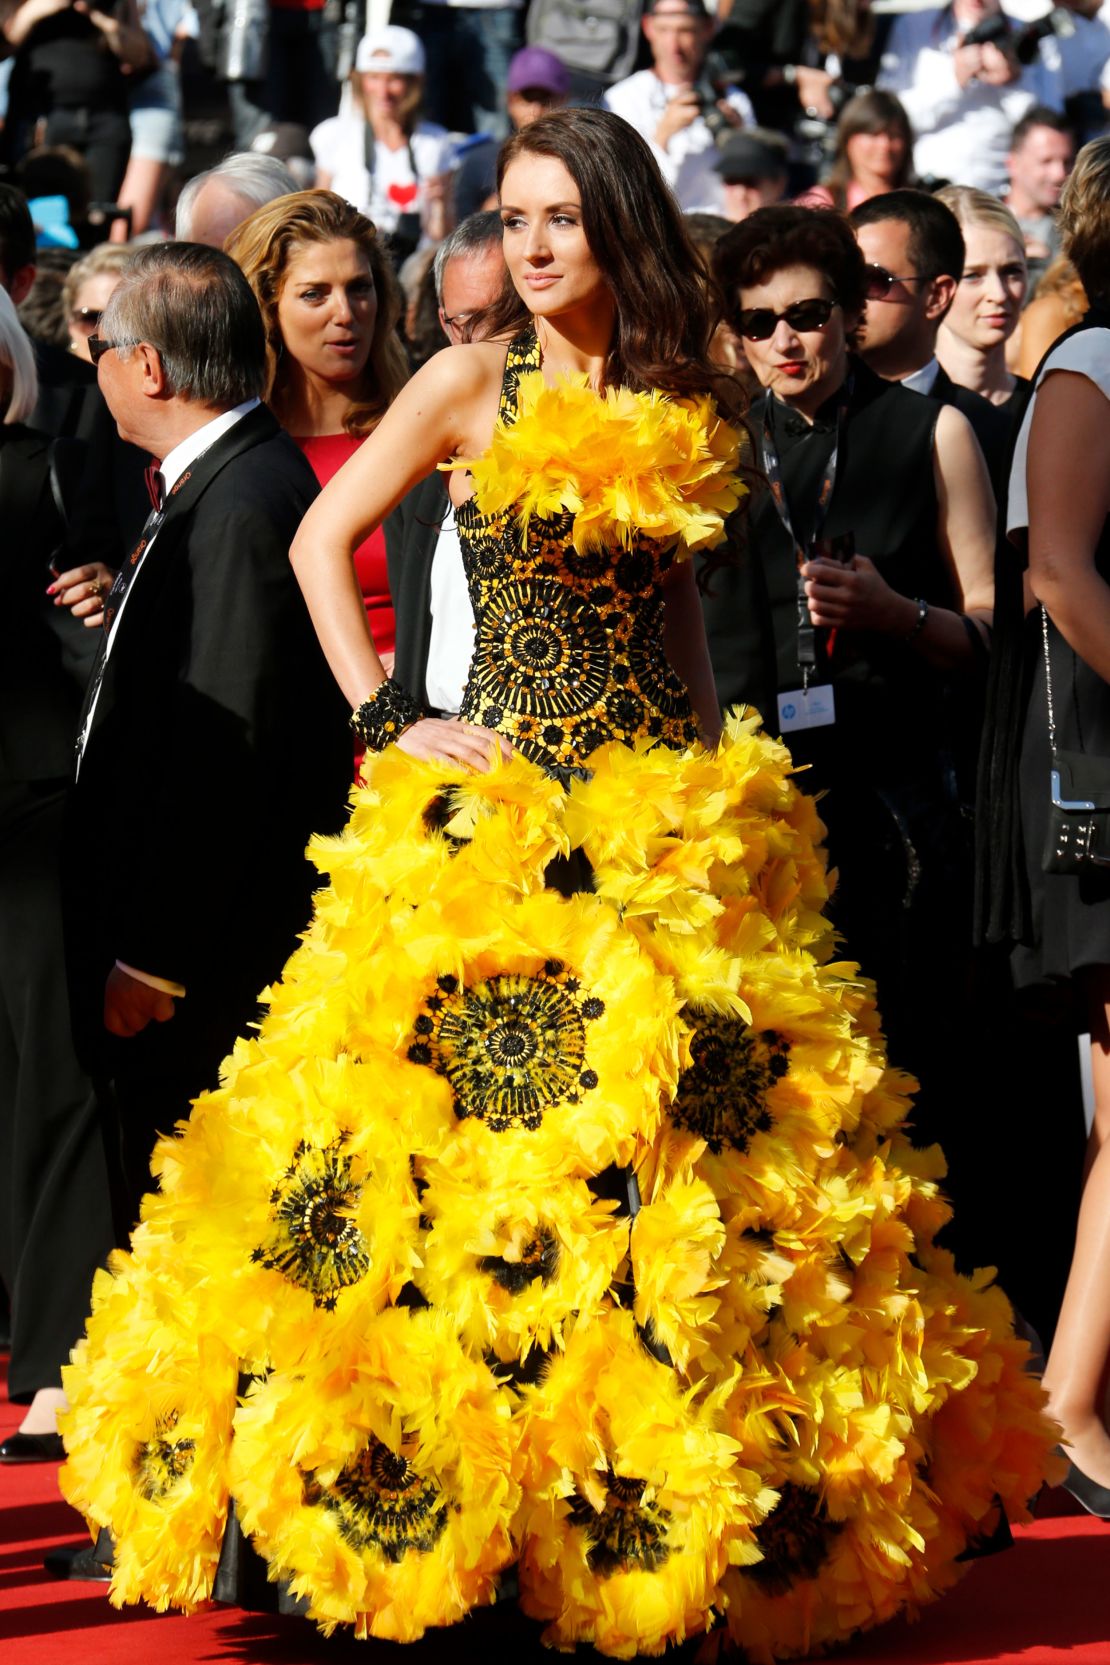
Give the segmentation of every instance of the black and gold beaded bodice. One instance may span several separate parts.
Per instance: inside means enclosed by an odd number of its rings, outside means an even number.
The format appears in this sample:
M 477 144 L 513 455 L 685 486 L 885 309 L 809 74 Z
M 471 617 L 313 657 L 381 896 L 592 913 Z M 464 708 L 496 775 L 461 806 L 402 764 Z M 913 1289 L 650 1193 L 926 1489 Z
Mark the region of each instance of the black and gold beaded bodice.
M 580 554 L 571 543 L 572 514 L 531 521 L 525 534 L 512 511 L 484 517 L 473 497 L 458 508 L 455 516 L 475 619 L 475 644 L 460 714 L 465 719 L 505 734 L 523 754 L 548 769 L 579 766 L 600 744 L 648 737 L 677 750 L 696 739 L 696 726 L 686 687 L 667 661 L 663 643 L 663 578 L 677 557 L 673 545 L 636 535 L 630 548 L 601 546 Z M 534 328 L 528 327 L 509 346 L 498 414 L 507 425 L 515 421 L 517 381 L 523 372 L 540 368 L 540 350 Z

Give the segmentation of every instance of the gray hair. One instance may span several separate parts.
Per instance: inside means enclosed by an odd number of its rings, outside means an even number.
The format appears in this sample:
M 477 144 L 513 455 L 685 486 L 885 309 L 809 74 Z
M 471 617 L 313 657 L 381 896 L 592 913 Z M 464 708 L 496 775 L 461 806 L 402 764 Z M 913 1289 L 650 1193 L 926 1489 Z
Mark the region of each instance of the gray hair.
M 213 168 L 197 174 L 186 183 L 179 196 L 175 216 L 175 234 L 178 241 L 187 242 L 192 239 L 192 216 L 197 197 L 208 182 L 217 181 L 250 204 L 249 213 L 277 198 L 298 191 L 301 187 L 287 166 L 279 158 L 252 152 L 234 152 Z
M 6 290 L 0 287 L 0 364 L 10 370 L 12 383 L 11 394 L 6 406 L 0 409 L 0 419 L 5 425 L 23 422 L 31 415 L 37 401 L 38 391 L 38 379 L 34 353 L 30 340 L 20 322 L 15 306 Z
M 443 278 L 447 262 L 456 257 L 474 258 L 496 242 L 499 246 L 504 235 L 499 210 L 487 210 L 474 213 L 463 220 L 437 247 L 433 265 L 435 290 L 437 305 L 442 305 Z
M 222 251 L 198 244 L 164 243 L 144 247 L 133 257 L 103 313 L 99 332 L 126 360 L 140 342 L 155 348 L 172 394 L 216 409 L 228 409 L 263 393 L 267 377 L 264 327 L 256 299 L 237 265 Z

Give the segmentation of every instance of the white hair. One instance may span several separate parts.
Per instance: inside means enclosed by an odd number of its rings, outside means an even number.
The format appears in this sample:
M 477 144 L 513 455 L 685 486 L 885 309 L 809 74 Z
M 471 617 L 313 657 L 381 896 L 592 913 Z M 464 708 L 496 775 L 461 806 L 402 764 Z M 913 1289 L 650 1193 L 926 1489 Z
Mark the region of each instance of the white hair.
M 175 236 L 178 241 L 193 241 L 192 222 L 194 206 L 202 188 L 211 181 L 218 181 L 251 205 L 249 213 L 277 198 L 297 191 L 301 188 L 293 175 L 282 161 L 274 157 L 252 152 L 234 152 L 214 168 L 198 174 L 188 181 L 179 195 L 175 218 Z
M 6 290 L 0 287 L 0 363 L 11 372 L 12 385 L 10 398 L 2 414 L 3 424 L 13 424 L 25 421 L 31 414 L 37 401 L 38 379 L 33 347 L 20 321 L 15 306 Z

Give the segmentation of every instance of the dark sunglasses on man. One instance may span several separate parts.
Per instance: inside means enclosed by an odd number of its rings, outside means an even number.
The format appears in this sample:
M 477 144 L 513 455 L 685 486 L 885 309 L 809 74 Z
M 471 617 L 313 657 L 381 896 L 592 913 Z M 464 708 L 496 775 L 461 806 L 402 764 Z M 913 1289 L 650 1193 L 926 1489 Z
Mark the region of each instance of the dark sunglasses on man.
M 900 283 L 906 284 L 931 281 L 932 274 L 916 274 L 899 275 L 890 273 L 885 267 L 875 263 L 866 263 L 865 268 L 866 298 L 870 300 L 879 300 L 887 298 L 895 284 Z
M 824 298 L 797 300 L 778 314 L 769 308 L 755 308 L 743 309 L 735 322 L 740 337 L 755 341 L 767 340 L 772 337 L 779 322 L 784 321 L 796 334 L 820 331 L 827 325 L 834 309 L 840 303 Z
M 87 346 L 92 363 L 95 367 L 101 358 L 109 351 L 114 349 L 116 343 L 102 338 L 94 334 L 88 338 Z

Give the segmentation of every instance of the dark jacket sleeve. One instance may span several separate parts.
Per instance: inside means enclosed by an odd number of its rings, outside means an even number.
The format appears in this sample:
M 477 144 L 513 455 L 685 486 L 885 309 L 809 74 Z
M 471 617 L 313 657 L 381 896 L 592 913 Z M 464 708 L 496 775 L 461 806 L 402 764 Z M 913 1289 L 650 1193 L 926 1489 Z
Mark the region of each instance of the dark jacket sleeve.
M 316 640 L 287 556 L 300 513 L 274 512 L 222 490 L 211 490 L 199 506 L 173 583 L 166 586 L 150 627 L 172 661 L 172 673 L 161 680 L 163 706 L 156 714 L 158 760 L 128 863 L 128 881 L 118 918 L 117 957 L 131 966 L 185 984 L 219 974 L 224 933 L 238 934 L 284 912 L 288 889 L 303 890 L 303 848 L 313 829 L 333 830 L 351 767 L 343 704 Z

